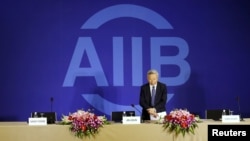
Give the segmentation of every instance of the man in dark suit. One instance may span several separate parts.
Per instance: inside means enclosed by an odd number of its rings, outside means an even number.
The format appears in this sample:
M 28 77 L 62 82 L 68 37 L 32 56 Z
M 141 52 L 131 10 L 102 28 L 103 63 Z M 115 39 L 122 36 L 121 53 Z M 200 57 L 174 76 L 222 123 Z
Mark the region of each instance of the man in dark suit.
M 147 77 L 148 83 L 142 85 L 140 91 L 140 96 L 139 101 L 140 105 L 142 108 L 142 120 L 150 120 L 150 115 L 156 118 L 159 115 L 156 113 L 162 112 L 166 112 L 166 107 L 165 107 L 167 99 L 167 88 L 166 84 L 159 82 L 158 79 L 159 75 L 157 71 L 153 69 L 147 72 Z M 154 93 L 156 94 L 153 94 Z

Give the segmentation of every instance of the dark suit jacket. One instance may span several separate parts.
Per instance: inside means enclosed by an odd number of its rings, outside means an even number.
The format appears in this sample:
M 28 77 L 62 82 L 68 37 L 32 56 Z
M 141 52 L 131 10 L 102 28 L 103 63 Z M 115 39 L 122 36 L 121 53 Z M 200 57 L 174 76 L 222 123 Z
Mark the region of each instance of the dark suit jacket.
M 167 99 L 167 88 L 166 84 L 159 82 L 157 82 L 156 92 L 155 101 L 155 106 L 152 106 L 151 103 L 151 96 L 150 87 L 149 83 L 147 83 L 141 86 L 140 94 L 140 98 L 139 102 L 141 107 L 142 107 L 142 120 L 150 120 L 150 116 L 147 111 L 148 108 L 155 108 L 158 114 L 158 112 L 161 112 L 166 111 L 166 107 L 165 107 Z

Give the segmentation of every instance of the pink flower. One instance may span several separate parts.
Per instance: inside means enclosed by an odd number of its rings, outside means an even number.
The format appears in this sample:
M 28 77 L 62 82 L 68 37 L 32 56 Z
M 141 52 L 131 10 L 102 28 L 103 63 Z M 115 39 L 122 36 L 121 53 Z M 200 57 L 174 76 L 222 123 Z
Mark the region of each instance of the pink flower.
M 190 132 L 194 134 L 194 127 L 195 129 L 198 125 L 197 126 L 197 121 L 194 115 L 187 111 L 187 110 L 180 109 L 176 109 L 172 111 L 169 114 L 164 117 L 163 125 L 164 129 L 167 129 L 171 132 L 176 131 L 176 135 L 179 135 L 177 134 L 182 133 L 184 136 L 186 132 Z
M 84 136 L 88 136 L 93 135 L 93 136 L 97 133 L 98 133 L 100 127 L 104 127 L 102 126 L 107 123 L 107 119 L 105 117 L 99 118 L 94 114 L 88 111 L 78 110 L 78 111 L 71 114 L 68 115 L 70 116 L 63 116 L 62 121 L 63 124 L 69 124 L 70 126 L 70 131 L 76 135 L 76 136 L 81 138 Z

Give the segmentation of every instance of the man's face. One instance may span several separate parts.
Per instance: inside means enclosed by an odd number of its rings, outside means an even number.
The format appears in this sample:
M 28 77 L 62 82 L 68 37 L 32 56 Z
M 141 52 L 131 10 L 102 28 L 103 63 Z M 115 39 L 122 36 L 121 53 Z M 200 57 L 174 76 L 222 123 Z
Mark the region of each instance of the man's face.
M 158 76 L 155 74 L 151 74 L 147 76 L 148 81 L 150 85 L 155 85 L 156 84 L 158 80 Z

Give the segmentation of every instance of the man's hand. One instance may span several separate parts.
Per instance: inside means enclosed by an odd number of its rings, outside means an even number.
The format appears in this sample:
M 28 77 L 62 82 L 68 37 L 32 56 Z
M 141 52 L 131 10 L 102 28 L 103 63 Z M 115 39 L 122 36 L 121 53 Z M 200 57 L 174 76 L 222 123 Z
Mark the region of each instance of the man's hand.
M 149 114 L 154 116 L 155 117 L 159 116 L 158 115 L 155 108 L 148 108 L 147 110 Z

